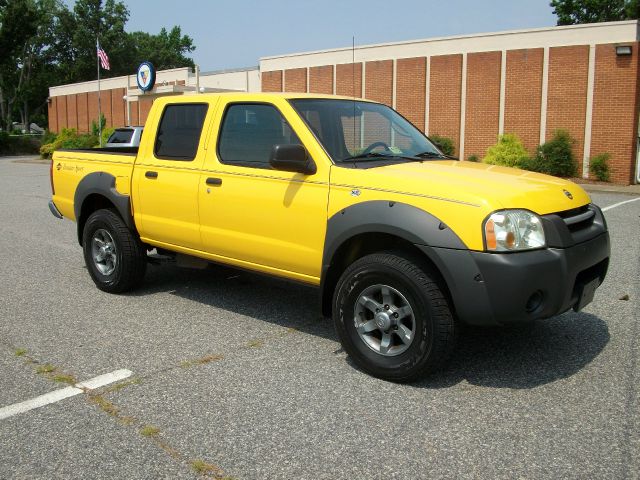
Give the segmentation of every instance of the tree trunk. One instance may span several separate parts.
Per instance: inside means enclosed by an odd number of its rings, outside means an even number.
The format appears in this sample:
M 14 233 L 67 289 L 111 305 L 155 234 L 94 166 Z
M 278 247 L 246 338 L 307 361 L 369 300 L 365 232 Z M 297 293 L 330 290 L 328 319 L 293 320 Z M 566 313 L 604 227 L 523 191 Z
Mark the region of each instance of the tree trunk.
M 10 125 L 11 121 L 11 117 L 8 111 L 5 101 L 4 92 L 1 86 L 0 87 L 0 126 L 6 131 L 10 133 L 11 130 Z M 0 86 L 2 84 L 2 80 L 0 77 Z
M 21 110 L 21 114 L 22 122 L 25 127 L 26 133 L 30 133 L 30 119 L 28 101 L 25 99 L 23 102 L 23 106 Z

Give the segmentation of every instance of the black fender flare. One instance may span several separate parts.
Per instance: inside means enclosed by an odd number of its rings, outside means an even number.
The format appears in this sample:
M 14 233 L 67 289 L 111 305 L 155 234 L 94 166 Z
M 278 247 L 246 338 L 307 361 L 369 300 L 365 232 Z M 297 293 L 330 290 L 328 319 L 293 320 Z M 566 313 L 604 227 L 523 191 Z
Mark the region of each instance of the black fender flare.
M 419 247 L 439 269 L 444 265 L 439 261 L 436 249 L 440 248 L 458 250 L 469 250 L 463 241 L 443 222 L 432 214 L 411 205 L 399 202 L 378 200 L 359 203 L 341 210 L 328 219 L 323 258 L 320 291 L 323 314 L 327 315 L 327 307 L 330 307 L 334 278 L 328 278 L 335 254 L 342 245 L 354 236 L 369 233 L 380 233 L 389 234 L 403 239 Z
M 132 216 L 130 196 L 119 193 L 115 188 L 116 182 L 116 177 L 111 174 L 104 172 L 94 172 L 87 175 L 79 182 L 74 195 L 74 212 L 78 228 L 78 239 L 80 244 L 82 244 L 82 221 L 81 217 L 83 202 L 91 195 L 96 194 L 106 198 L 113 204 L 129 229 L 133 232 L 136 232 L 135 224 Z

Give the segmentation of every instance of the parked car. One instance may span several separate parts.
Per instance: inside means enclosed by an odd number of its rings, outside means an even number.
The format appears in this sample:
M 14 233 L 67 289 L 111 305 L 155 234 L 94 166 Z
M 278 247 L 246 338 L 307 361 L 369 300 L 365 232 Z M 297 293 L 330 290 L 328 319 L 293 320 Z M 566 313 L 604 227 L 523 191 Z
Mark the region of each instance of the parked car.
M 139 147 L 144 127 L 142 126 L 131 126 L 129 127 L 116 128 L 114 132 L 109 137 L 104 147 L 109 148 L 122 148 Z
M 26 128 L 25 124 L 17 122 L 13 122 L 12 127 L 13 125 L 13 131 L 18 131 L 24 134 L 44 134 L 45 131 L 46 130 L 34 123 L 29 123 L 29 129 Z
M 450 356 L 459 324 L 504 325 L 546 318 L 587 305 L 606 276 L 610 253 L 609 235 L 603 214 L 580 186 L 565 180 L 531 172 L 446 158 L 419 130 L 388 106 L 369 101 L 321 95 L 229 93 L 155 99 L 138 153 L 91 150 L 54 152 L 51 173 L 53 195 L 49 207 L 56 217 L 74 219 L 88 272 L 99 289 L 114 293 L 135 289 L 143 280 L 150 250 L 199 263 L 227 264 L 317 286 L 323 314 L 332 318 L 345 350 L 359 367 L 376 376 L 393 381 L 410 381 L 438 369 Z M 251 290 L 246 292 L 247 302 L 253 302 Z M 294 301 L 283 297 L 273 302 Z

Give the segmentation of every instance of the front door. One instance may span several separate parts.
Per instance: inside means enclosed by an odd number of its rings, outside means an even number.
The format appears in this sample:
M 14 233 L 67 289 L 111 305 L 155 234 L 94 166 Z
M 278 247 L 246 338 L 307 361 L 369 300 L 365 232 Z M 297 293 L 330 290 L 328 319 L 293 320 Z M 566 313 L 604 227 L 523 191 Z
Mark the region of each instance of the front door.
M 312 135 L 301 124 L 292 109 L 286 105 L 277 106 L 273 104 L 224 101 L 219 108 L 213 131 L 219 131 L 216 147 L 209 150 L 200 182 L 200 215 L 203 250 L 227 262 L 316 284 L 319 282 L 326 225 L 329 184 L 329 166 L 324 162 L 317 162 L 317 173 L 312 175 L 274 170 L 269 166 L 269 157 L 274 144 L 305 144 L 313 159 L 315 145 Z M 298 132 L 294 131 L 291 120 L 298 123 Z

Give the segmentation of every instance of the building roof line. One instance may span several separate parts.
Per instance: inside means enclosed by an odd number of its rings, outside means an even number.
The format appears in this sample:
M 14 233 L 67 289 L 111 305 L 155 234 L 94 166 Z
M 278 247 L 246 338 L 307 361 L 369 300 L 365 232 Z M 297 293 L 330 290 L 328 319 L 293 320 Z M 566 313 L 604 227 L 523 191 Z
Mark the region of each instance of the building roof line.
M 201 71 L 200 74 L 202 76 L 213 75 L 217 74 L 232 73 L 245 72 L 258 70 L 260 66 L 251 66 L 247 67 L 242 67 L 226 69 L 215 70 L 207 71 Z
M 478 33 L 459 35 L 435 37 L 401 41 L 360 45 L 355 45 L 355 50 L 365 50 L 374 48 L 396 46 L 402 46 L 423 43 L 432 43 L 444 41 L 471 39 L 482 37 L 494 37 L 521 34 L 567 31 L 581 29 L 592 29 L 616 26 L 640 25 L 638 20 L 624 20 L 626 21 L 606 22 L 574 25 L 542 27 L 526 29 L 510 30 L 494 32 Z M 273 60 L 311 55 L 352 51 L 352 46 L 302 52 L 270 56 L 260 57 L 260 61 Z

